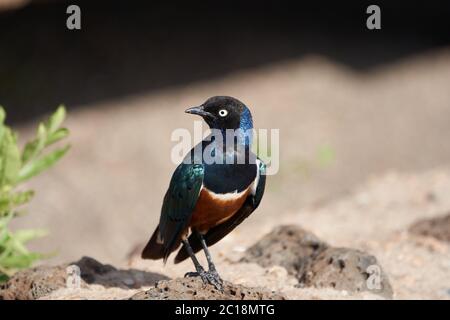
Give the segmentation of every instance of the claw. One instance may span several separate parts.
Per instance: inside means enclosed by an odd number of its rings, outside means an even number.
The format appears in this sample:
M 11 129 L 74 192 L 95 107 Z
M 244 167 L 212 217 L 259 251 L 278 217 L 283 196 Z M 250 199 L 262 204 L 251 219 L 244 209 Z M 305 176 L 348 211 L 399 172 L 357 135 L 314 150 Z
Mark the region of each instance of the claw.
M 223 292 L 223 281 L 220 277 L 216 271 L 210 272 L 212 271 L 206 271 L 202 270 L 199 272 L 189 272 L 185 274 L 185 277 L 200 277 L 205 284 L 209 284 L 213 285 L 216 289 L 222 292 Z
M 223 281 L 216 270 L 212 270 L 208 271 L 208 272 L 215 280 L 216 281 L 221 284 L 223 284 Z
M 219 275 L 215 272 L 213 273 L 208 271 L 207 273 L 206 271 L 200 274 L 200 275 L 204 283 L 208 283 L 212 285 L 219 291 L 223 292 L 223 282 Z
M 185 278 L 196 277 L 200 276 L 201 275 L 197 272 L 187 272 L 184 276 Z

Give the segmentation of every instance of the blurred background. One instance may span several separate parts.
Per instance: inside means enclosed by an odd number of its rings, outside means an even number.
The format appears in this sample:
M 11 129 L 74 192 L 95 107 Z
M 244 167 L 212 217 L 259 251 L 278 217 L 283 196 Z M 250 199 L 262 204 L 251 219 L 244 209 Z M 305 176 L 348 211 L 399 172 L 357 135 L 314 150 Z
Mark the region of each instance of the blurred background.
M 83 1 L 56 1 L 0 0 L 0 103 L 8 112 L 8 123 L 19 130 L 21 141 L 34 134 L 35 126 L 62 102 L 67 106 L 72 151 L 55 167 L 30 183 L 38 192 L 29 209 L 30 214 L 13 222 L 15 227 L 41 227 L 49 230 L 49 236 L 32 243 L 31 247 L 42 252 L 59 252 L 52 262 L 74 260 L 85 254 L 110 263 L 122 263 L 132 248 L 148 239 L 158 222 L 160 206 L 175 165 L 170 160 L 172 130 L 182 127 L 192 131 L 194 118 L 183 113 L 188 106 L 197 105 L 213 95 L 232 95 L 251 107 L 256 128 L 280 128 L 280 173 L 269 177 L 266 195 L 260 208 L 246 223 L 274 219 L 278 215 L 296 212 L 305 206 L 318 205 L 346 193 L 367 179 L 391 171 L 418 172 L 449 164 L 450 157 L 450 3 L 443 1 L 380 3 L 382 30 L 366 29 L 366 8 L 370 3 L 351 1 L 326 4 L 313 2 L 291 7 L 285 4 L 221 2 L 212 7 L 203 3 Z M 76 3 L 82 8 L 82 30 L 72 32 L 66 28 L 66 6 Z

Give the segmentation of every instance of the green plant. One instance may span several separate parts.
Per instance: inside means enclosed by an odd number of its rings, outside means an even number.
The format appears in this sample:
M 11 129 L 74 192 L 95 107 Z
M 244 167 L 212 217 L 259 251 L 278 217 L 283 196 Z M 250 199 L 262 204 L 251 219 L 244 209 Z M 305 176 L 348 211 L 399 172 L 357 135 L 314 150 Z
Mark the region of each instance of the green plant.
M 46 234 L 43 230 L 20 230 L 13 232 L 7 228 L 12 219 L 25 213 L 20 210 L 22 206 L 30 201 L 34 195 L 34 190 L 20 190 L 21 184 L 40 173 L 54 164 L 69 150 L 70 145 L 66 145 L 60 148 L 46 152 L 47 148 L 69 135 L 69 130 L 61 127 L 66 115 L 65 107 L 61 106 L 50 117 L 48 121 L 39 125 L 35 138 L 25 144 L 22 151 L 17 142 L 17 134 L 5 125 L 6 114 L 4 109 L 0 106 L 0 282 L 5 280 L 19 269 L 30 267 L 35 261 L 44 257 L 44 255 L 29 251 L 24 244 L 29 241 Z

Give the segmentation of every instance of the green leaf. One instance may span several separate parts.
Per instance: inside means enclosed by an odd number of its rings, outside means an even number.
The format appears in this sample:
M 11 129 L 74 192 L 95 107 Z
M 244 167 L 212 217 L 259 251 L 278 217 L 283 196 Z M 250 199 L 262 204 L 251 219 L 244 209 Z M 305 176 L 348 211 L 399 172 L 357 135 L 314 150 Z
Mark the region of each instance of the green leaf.
M 1 244 L 5 244 L 8 241 L 9 237 L 9 232 L 5 229 L 7 228 L 1 228 L 0 226 L 0 243 Z M 1 245 L 0 246 L 1 249 Z M 0 251 L 1 253 L 1 250 Z
M 1 105 L 0 108 L 0 124 L 3 125 L 6 118 L 6 113 L 3 107 Z
M 41 229 L 23 229 L 15 232 L 13 236 L 15 240 L 23 244 L 29 241 L 34 239 L 43 237 L 47 235 L 49 233 L 45 230 Z
M 0 271 L 0 283 L 3 283 L 8 281 L 9 277 L 5 274 Z
M 15 209 L 17 207 L 29 202 L 34 195 L 34 191 L 30 190 L 29 191 L 19 192 L 14 193 L 8 192 L 4 193 L 0 193 L 0 217 L 6 216 L 5 215 L 10 212 L 18 213 Z M 18 216 L 15 213 L 14 216 Z
M 19 241 L 18 242 L 14 236 L 15 235 L 11 235 L 9 243 L 9 246 L 12 251 L 12 252 L 24 255 L 28 254 L 29 252 L 25 246 L 24 245 L 24 244 Z
M 2 228 L 6 228 L 6 227 L 13 217 L 15 215 L 11 212 L 7 212 L 6 215 L 0 218 L 0 231 Z
M 55 131 L 56 132 L 51 133 L 47 139 L 46 146 L 48 146 L 61 140 L 69 135 L 69 130 L 65 128 L 61 128 Z
M 54 133 L 61 125 L 65 119 L 66 115 L 66 111 L 64 106 L 60 105 L 56 111 L 52 114 L 47 123 L 46 126 L 47 129 L 50 134 Z
M 29 191 L 19 192 L 18 192 L 12 195 L 11 198 L 11 203 L 15 206 L 19 206 L 29 202 L 31 200 L 35 193 L 33 190 L 27 190 Z
M 6 114 L 4 109 L 0 105 L 0 143 L 2 142 L 3 138 L 4 131 L 5 127 L 4 126 L 4 122 L 6 118 Z
M 4 196 L 2 195 L 0 198 L 0 218 L 1 218 L 7 214 L 10 210 L 10 198 L 9 194 Z
M 31 266 L 33 262 L 41 258 L 41 254 L 37 253 L 18 253 L 20 254 L 15 254 L 9 255 L 5 257 L 0 260 L 0 263 L 4 269 L 19 269 L 26 268 Z
M 15 185 L 22 162 L 21 161 L 20 152 L 17 143 L 15 134 L 11 132 L 10 128 L 5 128 L 2 143 L 0 147 L 0 158 L 2 159 L 0 169 L 0 179 L 1 185 L 9 184 L 10 185 Z
M 22 163 L 26 163 L 40 154 L 46 145 L 47 139 L 47 131 L 46 127 L 42 124 L 39 124 L 35 140 L 31 141 L 32 142 L 27 143 L 22 154 Z
M 58 149 L 40 158 L 30 162 L 21 169 L 18 175 L 18 182 L 23 182 L 40 173 L 54 164 L 61 158 L 63 157 L 70 148 L 70 144 L 64 147 L 65 148 Z
M 39 125 L 34 139 L 28 142 L 21 153 L 18 146 L 16 134 L 4 124 L 6 113 L 4 109 L 0 107 L 0 282 L 5 281 L 14 273 L 20 269 L 30 267 L 34 261 L 51 256 L 32 252 L 27 249 L 26 244 L 30 240 L 47 235 L 46 230 L 20 230 L 13 233 L 8 229 L 9 222 L 22 212 L 17 210 L 20 206 L 29 202 L 35 193 L 31 190 L 21 191 L 14 190 L 18 183 L 27 180 L 53 165 L 69 150 L 70 146 L 68 145 L 45 154 L 45 148 L 67 137 L 70 132 L 65 128 L 60 128 L 66 116 L 65 108 L 61 105 L 50 117 L 48 121 Z

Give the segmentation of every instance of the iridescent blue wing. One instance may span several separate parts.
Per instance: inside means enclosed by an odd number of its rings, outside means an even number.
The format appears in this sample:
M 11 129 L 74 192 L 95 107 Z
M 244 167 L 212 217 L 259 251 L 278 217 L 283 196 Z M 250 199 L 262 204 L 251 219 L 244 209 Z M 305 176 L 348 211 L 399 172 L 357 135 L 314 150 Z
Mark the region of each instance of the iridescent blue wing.
M 182 234 L 186 229 L 191 218 L 192 213 L 200 194 L 204 175 L 204 168 L 202 164 L 187 164 L 183 163 L 178 166 L 173 175 L 168 189 L 164 198 L 159 225 L 142 253 L 142 257 L 148 259 L 156 259 L 163 258 L 165 262 L 172 251 L 177 249 L 180 243 Z

